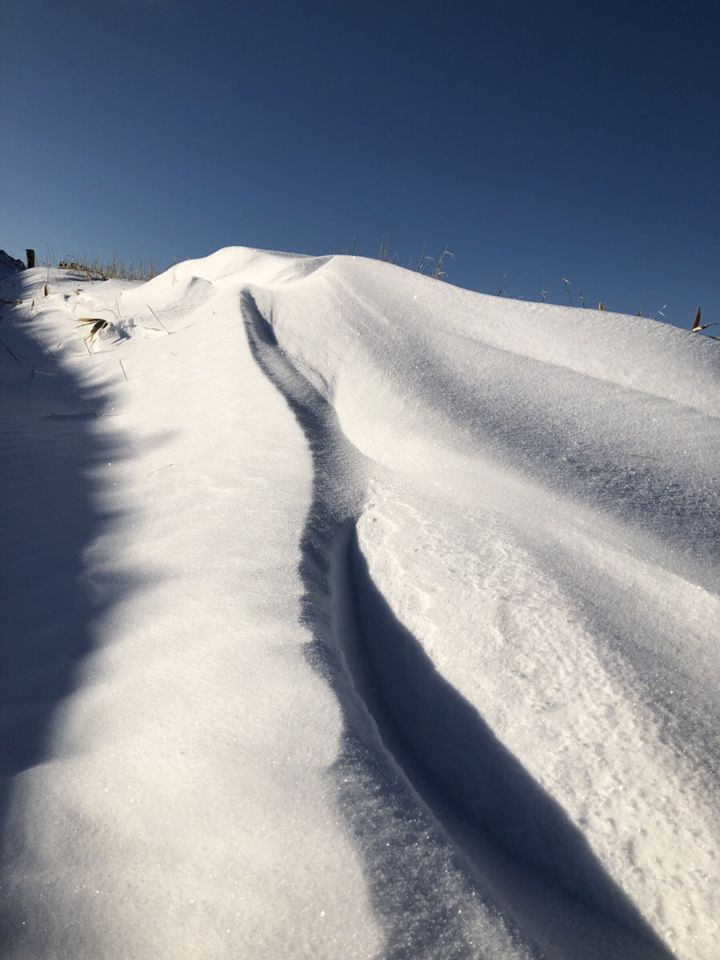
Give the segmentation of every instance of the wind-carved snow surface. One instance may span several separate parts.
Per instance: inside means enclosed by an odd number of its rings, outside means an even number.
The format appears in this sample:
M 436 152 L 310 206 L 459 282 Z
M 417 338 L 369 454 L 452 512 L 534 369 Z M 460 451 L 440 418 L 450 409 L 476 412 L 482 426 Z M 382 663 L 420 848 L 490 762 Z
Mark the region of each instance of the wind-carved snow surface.
M 10 958 L 465 958 L 715 958 L 720 881 L 718 810 L 718 600 L 720 355 L 714 343 L 640 318 L 516 302 L 469 293 L 388 265 L 347 257 L 312 258 L 232 248 L 177 266 L 146 284 L 94 283 L 64 271 L 29 270 L 0 284 L 0 312 L 5 582 L 2 741 L 2 956 Z M 108 320 L 91 340 L 83 317 Z

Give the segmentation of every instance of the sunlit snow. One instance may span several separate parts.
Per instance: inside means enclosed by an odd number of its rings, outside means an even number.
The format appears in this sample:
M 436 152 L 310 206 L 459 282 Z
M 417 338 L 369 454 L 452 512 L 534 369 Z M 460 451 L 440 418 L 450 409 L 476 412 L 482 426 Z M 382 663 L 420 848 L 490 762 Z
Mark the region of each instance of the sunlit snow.
M 481 296 L 393 266 L 354 257 L 311 258 L 237 247 L 177 265 L 146 284 L 94 280 L 64 269 L 11 272 L 0 282 L 1 516 L 3 553 L 1 951 L 6 960 L 267 960 L 279 958 L 510 958 L 714 960 L 720 911 L 719 707 L 720 351 L 718 343 L 647 319 Z

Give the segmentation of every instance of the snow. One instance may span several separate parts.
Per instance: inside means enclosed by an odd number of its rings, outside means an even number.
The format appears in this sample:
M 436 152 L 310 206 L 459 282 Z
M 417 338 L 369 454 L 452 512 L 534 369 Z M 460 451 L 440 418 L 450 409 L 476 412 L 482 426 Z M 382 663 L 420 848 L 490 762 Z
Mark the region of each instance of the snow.
M 720 912 L 718 579 L 720 355 L 715 342 L 640 318 L 514 301 L 464 291 L 390 265 L 352 257 L 312 257 L 232 248 L 176 266 L 146 284 L 91 281 L 69 271 L 29 269 L 0 281 L 0 355 L 4 643 L 2 680 L 3 958 L 280 958 L 685 958 L 713 960 Z M 93 338 L 82 318 L 109 321 Z

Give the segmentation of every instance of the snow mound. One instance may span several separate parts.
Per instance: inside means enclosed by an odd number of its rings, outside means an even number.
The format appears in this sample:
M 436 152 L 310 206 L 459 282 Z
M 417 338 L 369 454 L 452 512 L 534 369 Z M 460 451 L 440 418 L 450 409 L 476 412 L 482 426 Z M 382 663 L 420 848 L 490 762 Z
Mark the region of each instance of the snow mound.
M 9 630 L 3 686 L 2 818 L 3 956 L 14 958 L 209 957 L 635 958 L 713 960 L 720 909 L 718 588 L 720 409 L 720 353 L 711 341 L 640 318 L 500 299 L 464 291 L 390 265 L 349 257 L 311 257 L 235 247 L 177 265 L 145 284 L 81 281 L 67 272 L 30 270 L 11 279 L 15 303 L 0 306 L 4 541 L 9 562 L 3 601 Z

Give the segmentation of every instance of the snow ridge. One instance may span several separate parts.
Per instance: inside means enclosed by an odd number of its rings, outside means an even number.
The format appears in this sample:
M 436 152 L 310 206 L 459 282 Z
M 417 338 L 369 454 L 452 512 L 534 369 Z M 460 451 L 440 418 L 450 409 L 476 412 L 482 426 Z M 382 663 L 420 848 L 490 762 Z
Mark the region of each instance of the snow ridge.
M 276 340 L 271 324 L 263 316 L 251 291 L 242 293 L 242 309 L 251 346 L 257 362 L 285 397 L 303 429 L 313 454 L 315 492 L 301 544 L 300 570 L 305 584 L 304 617 L 316 640 L 308 659 L 328 677 L 357 725 L 366 709 L 383 745 L 390 766 L 400 771 L 412 798 L 405 804 L 427 810 L 439 836 L 458 839 L 458 851 L 483 899 L 493 903 L 492 888 L 499 883 L 498 876 L 485 876 L 489 844 L 499 846 L 494 858 L 507 857 L 530 868 L 544 887 L 559 888 L 554 896 L 580 902 L 580 910 L 564 902 L 559 908 L 603 929 L 602 956 L 661 958 L 672 956 L 612 879 L 605 874 L 583 837 L 555 803 L 493 735 L 480 716 L 438 672 L 417 641 L 397 619 L 373 581 L 354 529 L 365 502 L 369 464 L 344 436 L 333 409 L 295 368 Z M 397 912 L 388 915 L 386 957 L 447 955 L 427 914 L 430 890 L 418 900 L 417 888 L 402 912 L 403 937 L 409 950 L 397 946 Z M 535 929 L 526 949 L 543 951 L 558 938 L 557 931 Z M 403 877 L 408 870 L 372 862 L 367 867 L 385 877 Z M 350 502 L 334 503 L 334 492 L 353 489 Z M 524 917 L 517 904 L 508 911 L 522 930 Z M 468 956 L 473 940 L 456 943 L 460 956 Z M 387 903 L 387 888 L 377 895 L 377 904 Z M 502 902 L 511 901 L 506 891 L 497 892 Z M 422 937 L 412 926 L 429 926 Z M 358 829 L 367 844 L 367 824 Z M 458 930 L 442 930 L 457 941 Z M 594 952 L 584 939 L 587 958 Z M 356 768 L 359 758 L 356 752 L 350 766 Z

